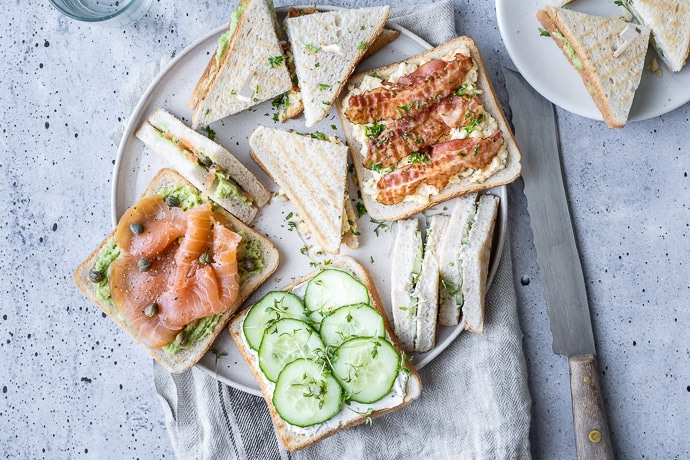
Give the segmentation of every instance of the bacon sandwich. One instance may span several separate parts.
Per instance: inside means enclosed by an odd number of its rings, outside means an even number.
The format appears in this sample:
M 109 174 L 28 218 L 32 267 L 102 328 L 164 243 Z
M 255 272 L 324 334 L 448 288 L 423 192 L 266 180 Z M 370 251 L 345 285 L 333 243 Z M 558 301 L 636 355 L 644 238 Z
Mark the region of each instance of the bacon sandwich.
M 405 218 L 460 195 L 509 183 L 518 177 L 521 170 L 519 150 L 494 92 L 479 50 L 471 38 L 459 37 L 438 47 L 401 62 L 355 75 L 348 82 L 337 102 L 339 114 L 352 156 L 364 204 L 371 218 L 392 221 Z
M 241 305 L 278 267 L 278 252 L 270 241 L 213 203 L 180 175 L 169 169 L 163 169 L 154 178 L 138 202 L 134 204 L 124 213 L 117 226 L 100 245 L 74 272 L 74 281 L 83 294 L 109 316 L 170 372 L 181 373 L 193 365 L 208 351 L 215 339 Z

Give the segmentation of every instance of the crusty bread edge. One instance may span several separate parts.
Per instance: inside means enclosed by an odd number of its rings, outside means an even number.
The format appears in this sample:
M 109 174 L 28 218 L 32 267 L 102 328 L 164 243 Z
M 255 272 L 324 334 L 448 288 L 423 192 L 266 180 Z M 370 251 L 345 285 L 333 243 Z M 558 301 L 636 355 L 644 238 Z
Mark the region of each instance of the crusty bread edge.
M 325 118 L 333 105 L 339 98 L 343 91 L 347 86 L 348 79 L 352 74 L 357 66 L 362 60 L 368 48 L 372 46 L 383 30 L 390 16 L 391 10 L 390 6 L 387 5 L 383 6 L 373 6 L 365 7 L 370 9 L 388 8 L 384 18 L 382 18 L 375 30 L 372 32 L 363 49 L 358 52 L 347 68 L 342 74 L 343 78 L 339 82 L 327 107 L 318 117 L 313 120 L 307 120 L 306 125 L 308 128 L 316 124 Z M 335 14 L 339 10 L 332 10 L 321 12 L 317 11 L 315 14 Z M 307 15 L 287 19 L 298 20 L 312 15 Z M 285 24 L 287 29 L 290 21 L 286 19 Z M 302 82 L 299 81 L 300 91 L 302 91 Z M 299 72 L 296 65 L 295 67 L 299 78 Z M 288 29 L 288 38 L 290 35 Z
M 243 338 L 242 321 L 250 309 L 246 308 L 232 318 L 228 328 L 233 339 L 260 386 L 263 396 L 267 403 L 278 434 L 284 447 L 290 451 L 301 449 L 350 427 L 365 423 L 368 418 L 372 419 L 404 407 L 420 396 L 421 390 L 421 379 L 411 360 L 405 360 L 405 364 L 410 372 L 405 389 L 406 393 L 403 402 L 397 406 L 375 411 L 370 414 L 363 414 L 350 420 L 343 424 L 324 431 L 316 435 L 295 437 L 289 433 L 287 425 L 278 414 L 272 402 L 272 396 L 266 380 L 258 366 L 256 359 L 252 357 Z M 395 336 L 383 308 L 380 297 L 374 283 L 366 269 L 354 259 L 348 256 L 342 256 L 333 260 L 327 268 L 337 268 L 346 271 L 365 284 L 370 293 L 373 306 L 378 310 L 382 317 L 387 332 L 399 354 L 404 353 Z M 288 291 L 314 277 L 319 271 L 317 270 L 283 288 L 283 290 Z
M 230 52 L 236 45 L 238 38 L 238 34 L 234 33 L 226 51 L 217 67 L 215 74 L 211 75 L 212 69 L 217 66 L 214 64 L 217 47 L 216 46 L 202 75 L 196 85 L 190 97 L 188 104 L 190 108 L 195 109 L 206 96 L 215 82 L 215 80 L 225 65 L 229 58 Z M 240 29 L 246 21 L 246 15 L 242 14 L 237 24 L 236 31 Z M 243 5 L 245 6 L 251 2 L 256 0 L 240 0 L 236 9 Z M 228 31 L 232 21 L 229 21 L 226 31 Z
M 476 249 L 476 257 L 475 261 L 479 275 L 479 284 L 476 294 L 477 303 L 464 302 L 461 315 L 465 330 L 479 334 L 484 334 L 485 309 L 488 273 L 490 264 L 491 250 L 493 242 L 493 235 L 500 205 L 500 198 L 492 194 L 481 195 L 477 199 L 477 212 L 475 218 L 475 224 L 481 220 L 487 222 L 487 232 L 483 233 L 471 232 L 478 227 L 474 226 L 469 235 L 471 245 L 476 242 L 473 238 L 479 238 L 480 245 Z M 479 321 L 475 324 L 470 325 L 467 319 L 468 316 L 467 311 L 472 308 L 474 309 Z M 472 297 L 466 294 L 466 299 Z
M 337 247 L 330 247 L 326 237 L 318 228 L 314 228 L 314 224 L 307 219 L 308 214 L 300 202 L 291 200 L 292 205 L 294 206 L 299 216 L 309 228 L 310 232 L 315 238 L 318 245 L 325 252 L 331 254 L 339 254 L 343 242 L 346 242 L 347 247 L 358 246 L 358 240 L 355 236 L 349 237 L 341 232 L 340 239 Z M 273 182 L 280 187 L 280 184 L 261 160 L 254 150 L 250 150 L 249 155 Z M 347 174 L 345 176 L 344 191 L 348 191 Z M 341 213 L 345 213 L 347 210 L 343 200 L 343 208 Z M 331 141 L 322 141 L 326 143 Z
M 225 220 L 224 224 L 232 228 L 236 231 L 243 231 L 249 238 L 258 240 L 261 247 L 262 259 L 264 266 L 260 273 L 250 278 L 240 286 L 238 297 L 234 303 L 224 312 L 210 334 L 190 347 L 181 350 L 173 357 L 163 350 L 149 347 L 141 342 L 118 315 L 114 308 L 98 299 L 96 295 L 96 284 L 89 280 L 88 275 L 103 248 L 114 239 L 115 228 L 75 271 L 73 277 L 75 283 L 81 292 L 126 331 L 158 362 L 171 373 L 179 373 L 183 372 L 200 360 L 203 355 L 208 351 L 218 335 L 222 332 L 229 319 L 239 308 L 242 304 L 277 268 L 279 257 L 278 251 L 269 240 L 224 210 L 219 208 L 215 213 Z M 193 186 L 190 182 L 173 170 L 165 168 L 158 172 L 142 195 L 142 198 L 154 194 L 174 184 Z
M 478 184 L 465 180 L 448 185 L 437 194 L 431 196 L 427 204 L 404 202 L 393 205 L 384 205 L 376 201 L 374 197 L 362 192 L 362 198 L 368 213 L 373 219 L 394 221 L 406 218 L 463 194 L 483 190 L 510 183 L 519 177 L 521 170 L 521 154 L 488 75 L 488 71 L 476 43 L 470 37 L 462 36 L 420 54 L 403 60 L 404 62 L 417 63 L 425 59 L 439 58 L 461 45 L 467 45 L 478 68 L 477 86 L 485 92 L 481 96 L 484 109 L 495 118 L 508 150 L 507 168 L 502 169 L 482 183 Z M 369 170 L 364 168 L 361 153 L 361 145 L 352 134 L 352 125 L 344 114 L 345 99 L 349 91 L 345 90 L 341 92 L 336 102 L 338 114 L 345 134 L 357 175 L 359 184 L 363 183 Z M 346 88 L 359 84 L 366 75 L 376 73 L 385 78 L 397 70 L 400 62 L 374 69 L 354 75 L 348 80 Z
M 561 21 L 556 8 L 552 7 L 548 7 L 538 10 L 537 18 L 542 25 L 549 33 L 551 37 L 558 47 L 563 53 L 569 64 L 577 71 L 586 87 L 592 84 L 595 88 L 594 94 L 588 91 L 592 99 L 602 115 L 605 122 L 609 128 L 621 128 L 625 126 L 625 121 L 622 123 L 616 119 L 609 106 L 602 97 L 604 93 L 597 75 L 596 69 L 592 68 L 592 64 L 583 51 L 580 43 L 569 33 L 567 29 L 561 27 Z M 583 65 L 583 69 L 576 68 L 572 63 L 568 54 L 565 50 L 565 42 L 552 36 L 554 32 L 558 32 L 564 35 L 576 53 Z

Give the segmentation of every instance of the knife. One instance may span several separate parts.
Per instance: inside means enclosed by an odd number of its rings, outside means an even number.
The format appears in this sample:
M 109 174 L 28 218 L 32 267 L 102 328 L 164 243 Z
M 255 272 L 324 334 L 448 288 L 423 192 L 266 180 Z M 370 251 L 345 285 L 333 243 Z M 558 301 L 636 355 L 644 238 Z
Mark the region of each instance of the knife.
M 516 139 L 522 154 L 522 173 L 536 252 L 553 340 L 553 353 L 568 356 L 576 447 L 579 459 L 610 459 L 614 458 L 599 382 L 594 339 L 583 273 L 575 241 L 562 175 L 558 132 L 553 105 L 536 92 L 518 72 L 503 67 Z

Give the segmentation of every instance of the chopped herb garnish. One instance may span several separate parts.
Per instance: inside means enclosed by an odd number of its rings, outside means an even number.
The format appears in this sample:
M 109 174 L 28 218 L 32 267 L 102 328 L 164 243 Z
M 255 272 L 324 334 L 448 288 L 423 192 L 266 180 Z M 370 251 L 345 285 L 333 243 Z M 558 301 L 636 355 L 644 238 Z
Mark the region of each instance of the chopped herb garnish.
M 412 164 L 426 164 L 431 162 L 431 160 L 426 154 L 419 152 L 414 152 L 409 155 L 408 156 L 408 161 Z
M 272 56 L 268 58 L 271 68 L 274 68 L 281 65 L 286 57 L 283 55 L 279 55 L 277 56 Z
M 358 218 L 360 218 L 365 214 L 367 213 L 367 210 L 365 206 L 362 202 L 357 202 L 356 205 L 356 209 Z
M 539 27 L 538 30 L 540 34 L 540 36 L 543 36 L 550 37 L 550 33 L 546 30 L 543 29 Z M 618 2 L 617 2 L 615 3 L 620 3 Z
M 209 127 L 211 126 L 207 126 L 203 128 L 202 128 L 205 132 L 206 130 L 207 135 L 210 140 L 215 140 L 215 138 L 216 134 L 214 130 Z
M 321 83 L 319 85 L 319 89 L 323 91 L 324 90 L 331 89 L 332 87 L 332 85 Z
M 318 131 L 314 131 L 316 132 L 310 134 L 310 137 L 316 139 L 323 140 L 327 140 L 327 138 L 324 133 Z
M 366 43 L 363 41 L 361 41 L 358 45 L 357 49 L 360 50 L 364 50 L 366 47 Z
M 375 122 L 370 126 L 365 126 L 364 129 L 366 137 L 373 139 L 378 138 L 385 129 L 385 125 L 377 121 L 373 121 Z
M 310 44 L 306 44 L 305 47 L 307 50 L 315 54 L 319 52 L 322 49 L 320 48 Z

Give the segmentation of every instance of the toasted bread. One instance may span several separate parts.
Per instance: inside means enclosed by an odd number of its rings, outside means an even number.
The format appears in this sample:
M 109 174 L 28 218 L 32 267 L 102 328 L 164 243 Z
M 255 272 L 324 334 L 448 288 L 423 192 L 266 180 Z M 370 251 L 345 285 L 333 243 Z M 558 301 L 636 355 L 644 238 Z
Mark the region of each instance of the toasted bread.
M 625 5 L 629 8 L 638 22 L 650 28 L 651 32 L 650 40 L 662 60 L 670 71 L 679 72 L 685 65 L 690 49 L 690 4 L 684 0 L 626 0 Z
M 390 6 L 366 8 L 338 10 L 285 18 L 285 26 L 292 51 L 297 77 L 302 95 L 306 125 L 309 128 L 324 118 L 348 79 L 368 48 L 380 33 L 390 14 Z
M 347 147 L 325 140 L 318 139 L 296 133 L 259 126 L 249 138 L 250 154 L 257 163 L 275 182 L 287 196 L 295 207 L 299 216 L 307 225 L 322 249 L 328 253 L 335 254 L 339 252 L 343 235 L 348 229 L 343 228 L 344 215 L 346 215 Z M 349 235 L 348 240 L 356 239 L 354 235 Z M 350 241 L 351 246 L 356 243 Z
M 241 0 L 238 9 L 242 12 L 225 51 L 217 60 L 218 49 L 213 55 L 190 97 L 189 104 L 194 110 L 191 128 L 195 129 L 234 114 L 284 93 L 293 86 L 285 64 L 282 50 L 277 37 L 272 0 Z M 244 94 L 243 88 L 249 89 L 249 94 Z
M 607 125 L 611 128 L 620 128 L 625 126 L 644 68 L 644 63 L 649 41 L 650 31 L 646 26 L 637 26 L 640 30 L 640 35 L 618 56 L 614 58 L 614 52 L 622 43 L 619 35 L 629 23 L 619 18 L 604 18 L 561 8 L 546 7 L 537 12 L 537 18 L 548 32 L 570 62 L 577 70 Z
M 369 413 L 359 413 L 342 407 L 339 414 L 333 419 L 328 422 L 306 429 L 301 429 L 285 422 L 278 413 L 273 403 L 273 384 L 266 379 L 258 364 L 258 355 L 250 349 L 244 337 L 243 328 L 243 321 L 250 309 L 245 309 L 234 317 L 230 322 L 229 329 L 232 337 L 258 382 L 264 397 L 267 403 L 279 437 L 287 450 L 293 451 L 307 446 L 352 426 L 364 423 L 368 420 L 405 407 L 421 395 L 421 380 L 411 361 L 404 359 L 404 364 L 409 372 L 404 388 L 404 394 L 400 402 L 394 406 L 376 409 Z M 366 269 L 350 257 L 344 256 L 333 260 L 329 268 L 334 268 L 342 270 L 350 274 L 365 285 L 369 291 L 371 300 L 371 306 L 376 308 L 382 317 L 387 335 L 400 355 L 402 350 L 397 342 L 388 322 L 375 286 Z M 286 292 L 305 283 L 319 272 L 315 272 L 283 288 Z
M 218 319 L 209 334 L 187 347 L 181 349 L 175 354 L 170 354 L 163 350 L 144 345 L 120 315 L 112 304 L 101 300 L 97 294 L 98 284 L 90 280 L 89 274 L 103 251 L 114 241 L 114 229 L 76 270 L 74 274 L 74 282 L 83 294 L 129 334 L 157 361 L 170 372 L 181 373 L 196 363 L 208 351 L 215 339 L 221 332 L 231 317 L 243 303 L 277 268 L 279 255 L 270 241 L 222 209 L 217 209 L 216 217 L 223 219 L 223 224 L 234 231 L 243 233 L 249 241 L 257 241 L 260 250 L 263 266 L 258 273 L 250 276 L 240 284 L 238 297 Z M 173 170 L 163 169 L 153 179 L 142 195 L 142 198 L 157 194 L 164 190 L 183 185 L 194 186 Z

